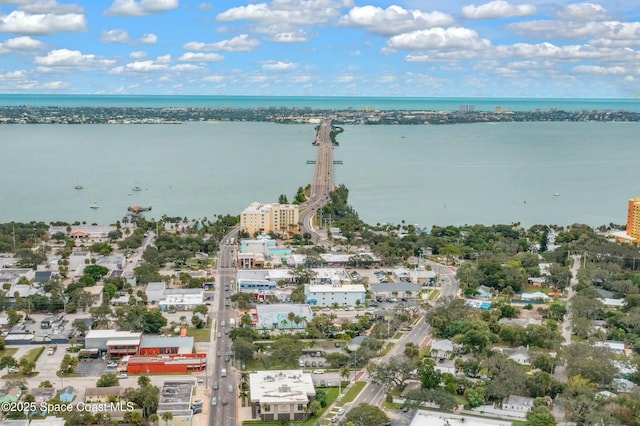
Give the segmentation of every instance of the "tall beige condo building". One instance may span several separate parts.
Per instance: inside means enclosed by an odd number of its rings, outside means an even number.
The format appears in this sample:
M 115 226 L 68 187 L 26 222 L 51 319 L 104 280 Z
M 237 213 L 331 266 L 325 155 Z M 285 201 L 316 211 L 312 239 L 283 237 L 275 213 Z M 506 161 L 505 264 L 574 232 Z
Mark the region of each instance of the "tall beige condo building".
M 299 232 L 299 209 L 297 205 L 287 204 L 263 204 L 255 202 L 247 207 L 240 215 L 240 222 L 241 230 L 247 232 L 251 235 L 258 233 L 267 233 L 271 232 L 280 233 L 284 232 L 292 234 Z
M 628 201 L 628 216 L 626 234 L 640 241 L 640 198 L 633 198 Z

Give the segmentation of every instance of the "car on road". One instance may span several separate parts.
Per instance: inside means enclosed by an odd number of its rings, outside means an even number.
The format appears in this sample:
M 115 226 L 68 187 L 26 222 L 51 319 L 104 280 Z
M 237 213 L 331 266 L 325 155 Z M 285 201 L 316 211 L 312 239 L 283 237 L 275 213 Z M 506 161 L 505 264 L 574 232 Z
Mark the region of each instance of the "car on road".
M 217 334 L 217 338 L 221 338 L 222 336 L 221 332 L 218 331 Z
M 225 327 L 226 323 L 224 320 L 222 321 L 221 321 L 220 325 L 221 327 Z
M 340 408 L 337 413 L 339 415 L 341 415 L 345 413 L 345 410 L 342 408 Z
M 224 361 L 227 362 L 231 361 L 230 360 L 230 359 L 229 355 L 225 355 L 224 357 Z
M 218 382 L 215 382 L 213 385 L 213 390 L 217 390 L 219 389 L 219 385 Z
M 212 397 L 211 401 L 211 405 L 214 406 L 218 405 L 217 404 L 217 397 L 213 396 L 215 397 Z
M 229 384 L 228 387 L 228 391 L 229 393 L 233 393 L 234 392 L 233 385 Z
M 228 399 L 227 398 L 223 398 L 222 400 L 222 404 L 225 405 L 229 404 L 228 403 Z
M 107 365 L 108 368 L 116 368 L 118 366 L 118 362 L 109 362 Z

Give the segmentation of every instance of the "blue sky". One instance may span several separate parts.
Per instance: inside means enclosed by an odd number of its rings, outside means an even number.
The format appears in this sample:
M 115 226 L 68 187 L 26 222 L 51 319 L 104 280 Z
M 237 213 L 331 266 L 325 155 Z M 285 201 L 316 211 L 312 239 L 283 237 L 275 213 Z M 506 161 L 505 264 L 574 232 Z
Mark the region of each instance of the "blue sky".
M 271 95 L 445 97 L 489 97 L 634 98 L 640 95 L 640 3 L 636 0 L 614 0 L 598 3 L 567 1 L 512 1 L 340 0 L 203 1 L 195 0 L 0 0 L 0 93 Z

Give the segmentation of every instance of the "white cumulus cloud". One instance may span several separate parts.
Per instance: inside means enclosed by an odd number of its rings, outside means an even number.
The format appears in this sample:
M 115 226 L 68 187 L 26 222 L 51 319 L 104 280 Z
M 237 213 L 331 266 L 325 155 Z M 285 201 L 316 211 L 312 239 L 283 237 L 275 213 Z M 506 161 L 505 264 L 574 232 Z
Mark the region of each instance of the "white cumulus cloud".
M 113 29 L 115 30 L 103 31 L 100 36 L 100 41 L 104 43 L 116 43 L 125 44 L 129 42 L 129 35 L 127 31 L 120 29 Z
M 40 41 L 27 36 L 18 37 L 6 40 L 5 42 L 0 44 L 0 46 L 4 47 L 11 50 L 36 50 L 44 48 L 44 44 Z
M 240 20 L 247 20 L 264 24 L 274 24 L 305 25 L 324 23 L 330 19 L 339 16 L 341 8 L 347 7 L 352 3 L 348 1 L 340 2 L 328 0 L 274 0 L 269 4 L 265 3 L 251 4 L 245 6 L 235 7 L 227 10 L 217 15 L 216 19 L 221 22 L 230 22 Z
M 178 60 L 186 62 L 218 62 L 223 60 L 224 56 L 219 54 L 213 53 L 191 52 L 185 52 Z
M 515 5 L 503 0 L 496 0 L 478 6 L 472 5 L 462 7 L 462 17 L 469 19 L 493 19 L 515 17 L 529 16 L 536 12 L 536 7 L 528 4 Z
M 267 61 L 262 64 L 262 67 L 264 70 L 281 72 L 290 71 L 298 66 L 298 64 L 288 61 Z
M 411 50 L 452 49 L 479 50 L 489 48 L 491 44 L 488 40 L 480 38 L 476 32 L 470 29 L 459 27 L 452 27 L 450 28 L 435 28 L 411 32 L 394 36 L 388 40 L 386 49 L 397 50 Z
M 143 16 L 162 13 L 175 9 L 179 7 L 179 0 L 115 0 L 109 9 L 104 13 L 108 15 L 125 16 Z
M 619 66 L 613 66 L 609 67 L 592 65 L 581 65 L 574 67 L 571 71 L 575 73 L 598 74 L 603 75 L 607 75 L 626 74 L 627 70 L 623 67 Z
M 34 61 L 38 65 L 42 66 L 45 70 L 52 68 L 87 69 L 100 68 L 113 65 L 115 61 L 110 59 L 100 58 L 91 54 L 84 54 L 78 50 L 60 49 L 50 51 L 47 55 L 35 57 Z
M 88 28 L 85 16 L 81 14 L 70 13 L 66 14 L 55 14 L 51 13 L 39 14 L 33 14 L 27 13 L 21 10 L 16 10 L 7 15 L 0 15 L 0 32 L 5 32 L 34 35 L 43 35 L 52 34 L 58 32 L 73 32 L 84 31 Z
M 140 43 L 145 44 L 156 44 L 158 41 L 158 37 L 154 34 L 144 34 L 140 39 Z
M 453 17 L 447 14 L 435 11 L 433 12 L 424 12 L 417 10 L 407 10 L 399 6 L 395 5 L 390 6 L 386 9 L 369 5 L 361 7 L 355 7 L 349 11 L 348 15 L 341 17 L 339 21 L 340 25 L 360 28 L 364 28 L 375 34 L 386 35 L 392 35 L 433 27 L 444 27 L 452 25 L 454 21 Z
M 580 3 L 578 4 L 572 4 L 557 12 L 556 16 L 558 19 L 570 21 L 582 21 L 605 20 L 609 20 L 611 17 L 604 7 L 598 4 L 588 3 Z
M 257 39 L 251 38 L 246 34 L 242 34 L 234 38 L 213 43 L 193 42 L 186 43 L 183 47 L 188 50 L 205 51 L 225 51 L 230 52 L 251 51 L 261 44 Z

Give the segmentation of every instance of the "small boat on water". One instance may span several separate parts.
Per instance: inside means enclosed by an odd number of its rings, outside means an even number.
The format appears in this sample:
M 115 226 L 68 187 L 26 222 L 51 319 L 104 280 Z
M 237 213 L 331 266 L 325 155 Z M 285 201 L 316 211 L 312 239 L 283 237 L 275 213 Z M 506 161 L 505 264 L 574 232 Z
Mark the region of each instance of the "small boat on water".
M 137 191 L 135 192 L 142 191 L 142 188 L 138 186 L 134 186 L 132 189 L 132 191 Z
M 98 209 L 99 207 L 100 206 L 96 203 L 92 203 L 92 204 L 88 206 L 92 209 Z
M 81 190 L 85 188 L 81 185 L 76 185 L 75 188 L 77 190 Z
M 557 193 L 552 194 L 557 197 L 560 196 L 560 193 L 556 192 Z

